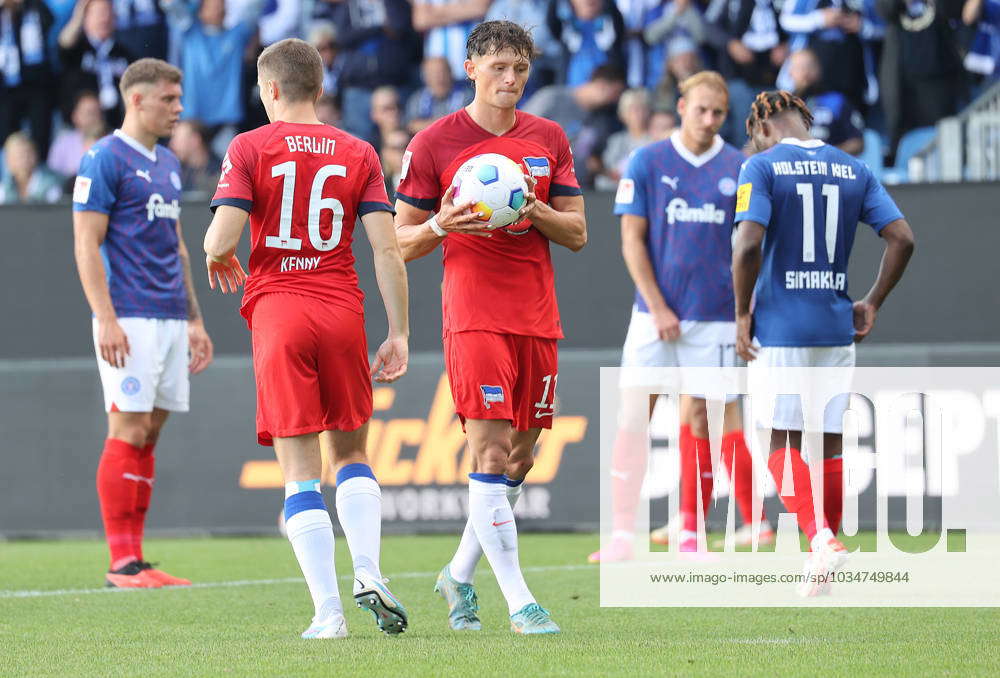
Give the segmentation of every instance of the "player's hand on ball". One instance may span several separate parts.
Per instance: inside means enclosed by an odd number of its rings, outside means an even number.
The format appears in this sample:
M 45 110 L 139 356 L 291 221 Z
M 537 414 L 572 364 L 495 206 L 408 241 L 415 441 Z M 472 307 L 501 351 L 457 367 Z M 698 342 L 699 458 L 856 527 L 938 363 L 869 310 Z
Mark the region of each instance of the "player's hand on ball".
M 488 237 L 492 235 L 479 218 L 480 214 L 471 210 L 472 202 L 455 203 L 454 198 L 457 192 L 457 187 L 450 187 L 442 197 L 440 209 L 436 216 L 436 222 L 441 229 L 450 233 L 466 233 Z
M 755 360 L 757 356 L 757 351 L 752 342 L 752 314 L 738 315 L 736 319 L 736 353 L 743 359 L 748 362 Z
M 213 360 L 214 348 L 211 340 L 205 329 L 202 321 L 189 321 L 188 329 L 189 349 L 190 353 L 189 370 L 192 374 L 197 374 L 204 370 Z
M 524 175 L 528 190 L 525 195 L 525 205 L 519 211 L 519 222 L 530 217 L 531 214 L 535 209 L 538 203 L 534 189 L 538 182 L 533 176 L 525 171 Z
M 665 309 L 659 311 L 651 312 L 652 318 L 660 339 L 664 341 L 674 341 L 680 337 L 680 325 L 679 320 L 675 314 L 669 309 Z
M 371 367 L 371 375 L 376 382 L 387 383 L 395 381 L 406 373 L 408 364 L 408 341 L 406 337 L 399 336 L 397 337 L 389 336 L 379 348 Z
M 223 293 L 235 293 L 245 281 L 247 276 L 237 257 L 233 255 L 226 261 L 219 261 L 210 256 L 206 257 L 210 287 L 213 291 L 218 286 Z
M 98 345 L 101 358 L 113 367 L 118 368 L 124 368 L 126 359 L 130 353 L 130 347 L 127 335 L 116 319 L 112 318 L 108 320 L 98 321 Z
M 861 342 L 868 334 L 871 330 L 875 322 L 877 311 L 875 307 L 870 303 L 862 300 L 853 303 L 853 323 L 855 331 L 854 342 Z

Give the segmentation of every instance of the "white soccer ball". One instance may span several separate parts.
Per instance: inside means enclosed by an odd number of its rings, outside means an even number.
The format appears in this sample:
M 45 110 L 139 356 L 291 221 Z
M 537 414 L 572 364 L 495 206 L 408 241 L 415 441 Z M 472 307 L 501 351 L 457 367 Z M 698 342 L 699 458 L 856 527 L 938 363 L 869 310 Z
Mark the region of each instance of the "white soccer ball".
M 519 221 L 518 211 L 526 204 L 527 185 L 521 165 L 501 154 L 487 153 L 475 156 L 464 163 L 456 173 L 452 184 L 459 188 L 453 199 L 456 204 L 472 202 L 471 210 L 483 214 L 480 218 L 485 228 L 491 230 L 509 226 Z

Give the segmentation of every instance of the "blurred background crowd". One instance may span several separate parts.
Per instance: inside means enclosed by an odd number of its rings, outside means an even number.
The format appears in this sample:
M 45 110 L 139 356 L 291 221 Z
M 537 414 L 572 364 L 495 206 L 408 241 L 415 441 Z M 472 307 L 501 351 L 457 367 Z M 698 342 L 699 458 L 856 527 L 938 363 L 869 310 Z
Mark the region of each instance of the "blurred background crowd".
M 890 166 L 940 119 L 955 114 L 996 78 L 1000 49 L 1000 0 L 61 0 L 0 0 L 0 137 L 3 141 L 0 203 L 59 201 L 89 145 L 121 123 L 123 111 L 117 84 L 128 62 L 149 56 L 167 59 L 184 70 L 183 120 L 168 143 L 183 165 L 185 191 L 212 193 L 223 153 L 233 135 L 268 122 L 257 97 L 254 61 L 262 49 L 277 40 L 298 36 L 314 44 L 326 69 L 319 118 L 370 141 L 381 154 L 390 190 L 398 181 L 404 150 L 413 133 L 471 101 L 472 92 L 464 74 L 465 40 L 472 27 L 482 20 L 509 19 L 530 28 L 539 51 L 521 108 L 557 121 L 569 136 L 583 187 L 613 189 L 629 153 L 636 147 L 668 136 L 676 124 L 677 83 L 705 67 L 719 70 L 729 82 L 731 115 L 721 133 L 731 144 L 744 146 L 743 122 L 755 93 L 777 86 L 794 91 L 805 99 L 815 115 L 814 135 L 848 151 Z

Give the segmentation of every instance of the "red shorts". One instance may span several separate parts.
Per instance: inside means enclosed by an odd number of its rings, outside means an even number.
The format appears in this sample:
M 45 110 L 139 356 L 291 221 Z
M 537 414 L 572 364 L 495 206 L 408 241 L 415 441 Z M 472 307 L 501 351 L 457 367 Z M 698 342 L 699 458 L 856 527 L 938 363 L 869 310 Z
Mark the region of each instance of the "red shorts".
M 289 293 L 277 292 L 263 295 L 256 301 L 251 320 L 253 358 L 257 392 L 257 429 L 260 445 L 272 445 L 274 437 L 288 437 L 327 430 L 352 431 L 363 425 L 372 416 L 372 392 L 363 315 L 310 297 Z
M 533 428 L 551 428 L 554 410 L 555 393 L 558 371 L 557 340 L 544 338 L 480 331 L 446 332 L 443 339 L 446 368 L 457 413 L 464 423 L 468 419 L 510 419 L 516 430 L 523 431 Z

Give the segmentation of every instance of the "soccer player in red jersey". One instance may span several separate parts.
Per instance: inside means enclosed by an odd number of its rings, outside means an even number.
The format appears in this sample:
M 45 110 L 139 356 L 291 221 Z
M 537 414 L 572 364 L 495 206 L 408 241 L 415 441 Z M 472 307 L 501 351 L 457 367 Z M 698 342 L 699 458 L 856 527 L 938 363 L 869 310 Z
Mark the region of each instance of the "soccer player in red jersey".
M 465 70 L 475 89 L 474 101 L 468 106 L 433 123 L 414 137 L 406 151 L 396 204 L 396 231 L 406 261 L 426 255 L 441 245 L 443 252 L 443 338 L 446 367 L 457 412 L 464 424 L 474 465 L 469 482 L 469 519 L 456 555 L 439 575 L 436 588 L 448 601 L 452 629 L 480 629 L 472 574 L 484 551 L 508 604 L 513 631 L 524 633 L 552 633 L 560 631 L 529 591 L 519 567 L 516 529 L 513 511 L 523 479 L 533 463 L 533 448 L 542 428 L 551 428 L 557 377 L 557 340 L 563 336 L 555 297 L 550 241 L 577 252 L 587 243 L 584 204 L 573 169 L 573 159 L 565 133 L 556 123 L 515 110 L 530 72 L 534 47 L 529 33 L 513 22 L 492 21 L 479 24 L 468 37 Z M 531 187 L 520 223 L 487 233 L 468 204 L 454 204 L 451 185 L 455 172 L 466 160 L 483 153 L 502 153 L 524 167 Z
M 108 587 L 143 588 L 191 584 L 189 580 L 169 575 L 145 562 L 142 545 L 145 521 L 155 481 L 155 446 L 169 413 L 189 410 L 189 376 L 205 369 L 212 362 L 213 345 L 206 332 L 193 285 L 188 252 L 180 232 L 181 167 L 176 157 L 156 140 L 170 135 L 181 111 L 181 71 L 159 59 L 139 59 L 126 69 L 119 84 L 126 111 L 122 127 L 97 142 L 83 157 L 73 190 L 73 219 L 76 260 L 83 289 L 92 311 L 94 340 L 108 418 L 108 432 L 98 469 L 96 482 L 111 563 L 105 578 Z
M 371 145 L 318 121 L 314 106 L 322 91 L 323 68 L 317 50 L 301 40 L 287 39 L 269 46 L 258 58 L 258 83 L 270 124 L 237 136 L 230 145 L 212 206 L 216 213 L 204 240 L 210 283 L 230 293 L 246 282 L 241 312 L 251 329 L 257 394 L 257 428 L 259 443 L 273 445 L 286 483 L 284 511 L 287 533 L 312 597 L 316 613 L 304 638 L 339 638 L 348 635 L 334 569 L 334 537 L 331 520 L 320 491 L 321 449 L 331 450 L 337 479 L 336 510 L 352 554 L 356 604 L 372 611 L 381 630 L 394 635 L 407 628 L 407 612 L 386 587 L 379 566 L 382 497 L 366 455 L 366 437 L 372 410 L 371 378 L 388 383 L 405 374 L 408 360 L 407 283 L 378 157 Z M 388 317 L 389 333 L 369 370 L 362 302 L 351 248 L 353 227 L 360 216 L 374 252 L 376 274 Z M 248 278 L 234 254 L 248 216 L 252 227 Z

